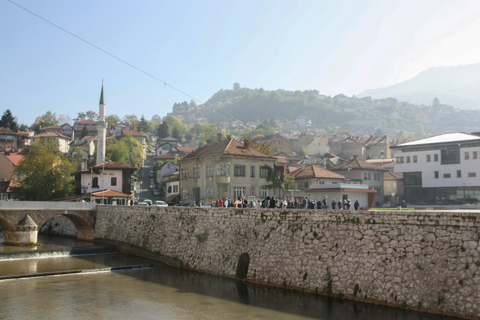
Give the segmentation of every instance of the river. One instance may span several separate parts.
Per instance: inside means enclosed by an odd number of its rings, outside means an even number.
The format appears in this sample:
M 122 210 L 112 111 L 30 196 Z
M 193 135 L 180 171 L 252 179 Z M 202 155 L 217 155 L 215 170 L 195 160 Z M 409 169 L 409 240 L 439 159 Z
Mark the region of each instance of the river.
M 40 238 L 44 245 L 40 247 L 14 248 L 0 245 L 0 319 L 190 319 L 343 319 L 395 319 L 444 320 L 452 318 L 334 299 L 292 291 L 249 284 L 238 281 L 195 272 L 177 269 L 149 260 L 117 253 L 111 248 L 99 248 L 87 243 L 81 243 L 76 255 L 65 255 L 63 249 L 79 246 L 76 240 L 61 238 Z

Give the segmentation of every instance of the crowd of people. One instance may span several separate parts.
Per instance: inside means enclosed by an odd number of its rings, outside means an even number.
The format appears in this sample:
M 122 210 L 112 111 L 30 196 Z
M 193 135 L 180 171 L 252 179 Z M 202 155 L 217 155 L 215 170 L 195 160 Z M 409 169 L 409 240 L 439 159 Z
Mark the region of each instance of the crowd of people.
M 228 199 L 219 199 L 211 203 L 213 207 L 224 207 L 247 208 L 272 208 L 295 209 L 322 209 L 345 210 L 350 210 L 351 204 L 351 200 L 349 199 L 340 200 L 336 201 L 334 198 L 330 204 L 326 196 L 321 200 L 309 199 L 306 197 L 292 199 L 288 199 L 285 197 L 282 199 L 277 199 L 274 197 L 267 196 L 264 200 L 249 200 L 245 197 L 238 197 L 232 200 Z M 360 205 L 357 199 L 353 204 L 354 210 L 359 210 Z

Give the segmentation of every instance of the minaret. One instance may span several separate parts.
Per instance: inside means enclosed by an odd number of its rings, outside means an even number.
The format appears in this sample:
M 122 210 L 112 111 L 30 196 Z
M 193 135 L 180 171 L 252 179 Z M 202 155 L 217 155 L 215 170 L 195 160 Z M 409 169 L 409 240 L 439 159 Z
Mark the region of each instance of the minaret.
M 97 123 L 96 121 L 97 135 L 97 158 L 96 163 L 97 165 L 101 164 L 105 162 L 106 137 L 106 132 L 105 109 L 104 97 L 103 86 L 103 80 L 102 83 L 101 95 L 99 105 L 99 115 Z

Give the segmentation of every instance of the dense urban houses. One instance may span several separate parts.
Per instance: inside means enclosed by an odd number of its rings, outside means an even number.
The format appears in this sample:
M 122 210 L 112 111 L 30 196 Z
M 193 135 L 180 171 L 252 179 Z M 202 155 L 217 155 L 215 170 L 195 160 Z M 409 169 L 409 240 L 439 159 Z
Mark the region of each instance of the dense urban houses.
M 383 174 L 386 170 L 381 167 L 361 160 L 356 156 L 348 161 L 329 168 L 330 170 L 343 175 L 348 178 L 348 181 L 352 183 L 357 183 L 367 185 L 371 189 L 376 191 L 375 197 L 373 205 L 378 207 L 384 203 L 384 194 L 383 189 L 384 187 Z
M 66 123 L 60 126 L 63 128 L 63 134 L 70 137 L 73 137 L 73 128 L 70 124 Z
M 403 174 L 405 199 L 409 203 L 419 203 L 423 202 L 435 204 L 442 204 L 472 202 L 477 202 L 480 197 L 480 136 L 458 132 L 439 135 L 415 141 L 400 144 L 392 148 L 392 152 L 396 160 L 394 171 Z
M 119 123 L 117 124 L 112 124 L 110 127 L 110 135 L 117 136 L 122 136 L 122 134 L 123 130 L 127 130 L 129 129 L 128 125 L 127 125 L 123 123 Z
M 64 128 L 62 126 L 54 125 L 52 126 L 41 128 L 38 130 L 40 134 L 45 133 L 51 132 L 55 133 L 64 134 Z
M 36 143 L 40 140 L 45 140 L 53 142 L 56 146 L 59 152 L 63 153 L 64 154 L 68 154 L 68 153 L 70 146 L 71 138 L 62 134 L 54 132 L 44 132 L 46 133 L 41 133 L 33 136 L 30 138 L 31 142 L 31 144 L 35 144 Z
M 284 137 L 279 134 L 276 134 L 271 136 L 263 138 L 259 141 L 262 143 L 270 145 L 272 149 L 276 149 L 277 151 L 277 155 L 279 154 L 283 154 L 289 157 L 293 157 L 293 147 L 292 142 L 288 139 Z
M 164 177 L 168 176 L 178 171 L 179 170 L 179 166 L 169 161 L 165 161 L 157 171 L 156 174 L 156 180 L 159 185 L 162 185 Z
M 179 177 L 179 173 L 178 171 L 170 175 L 163 177 L 163 184 L 162 184 L 164 192 L 165 200 L 168 204 L 178 204 L 180 201 L 180 196 L 179 192 L 180 188 Z
M 74 140 L 79 140 L 83 138 L 82 133 L 84 129 L 85 126 L 86 128 L 89 136 L 96 136 L 97 134 L 97 126 L 95 121 L 91 120 L 78 120 L 74 122 L 73 132 L 73 136 Z
M 4 127 L 0 127 L 0 151 L 1 151 L 9 149 L 14 149 L 14 150 L 18 149 L 17 140 L 17 133 L 9 129 Z
M 191 200 L 197 203 L 200 201 L 204 202 L 224 198 L 232 199 L 240 196 L 262 198 L 268 195 L 269 183 L 267 179 L 274 168 L 276 159 L 260 152 L 250 147 L 248 138 L 243 143 L 228 137 L 228 139 L 208 144 L 180 160 L 180 192 L 182 201 Z
M 99 203 L 108 204 L 127 204 L 127 200 L 131 197 L 132 189 L 132 174 L 137 168 L 117 163 L 109 162 L 93 166 L 87 169 L 84 162 L 82 165 L 82 169 L 74 173 L 75 179 L 75 193 L 78 198 Z
M 19 131 L 17 134 L 17 140 L 18 148 L 23 148 L 26 146 L 30 145 L 31 141 L 30 139 L 35 135 L 35 132 L 33 131 Z
M 70 142 L 68 156 L 75 157 L 76 155 L 81 154 L 83 159 L 90 160 L 90 159 L 93 155 L 95 151 L 95 144 L 93 139 L 85 139 L 85 138 L 81 140 L 74 140 Z M 96 138 L 95 136 L 95 140 L 96 142 Z
M 15 181 L 11 180 L 7 180 L 9 181 L 0 181 L 0 201 L 3 201 L 16 200 L 17 197 L 13 190 L 14 187 L 18 187 L 18 185 Z
M 330 144 L 331 152 L 345 159 L 348 159 L 356 155 L 361 160 L 391 158 L 390 149 L 391 144 L 389 140 L 386 136 L 378 137 L 369 136 L 368 138 L 350 136 L 339 140 L 333 140 Z

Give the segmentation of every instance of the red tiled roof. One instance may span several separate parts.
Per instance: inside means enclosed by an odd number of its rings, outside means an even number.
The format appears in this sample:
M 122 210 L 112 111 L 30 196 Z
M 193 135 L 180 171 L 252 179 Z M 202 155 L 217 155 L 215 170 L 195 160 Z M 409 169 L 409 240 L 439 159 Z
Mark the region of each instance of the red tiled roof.
M 121 169 L 131 169 L 136 170 L 136 168 L 134 167 L 118 163 L 112 162 L 111 163 L 107 162 L 105 163 L 96 165 L 90 168 L 99 169 L 114 169 L 112 170 Z
M 0 127 L 0 134 L 5 135 L 17 135 L 17 133 L 5 127 Z
M 96 124 L 96 122 L 92 120 L 79 120 L 74 122 L 76 123 L 74 124 Z
M 185 153 L 191 153 L 195 151 L 196 149 L 197 148 L 187 147 L 176 147 L 177 150 Z
M 145 134 L 134 130 L 124 129 L 123 128 L 122 132 L 124 136 L 139 136 L 143 137 L 147 136 Z
M 306 179 L 315 178 L 332 179 L 336 179 L 345 180 L 346 178 L 345 176 L 341 175 L 326 169 L 324 169 L 316 165 L 307 165 L 309 166 L 305 166 L 305 170 L 302 170 L 302 168 L 299 168 L 291 172 L 291 176 L 292 175 L 297 179 Z
M 15 166 L 18 166 L 20 161 L 23 159 L 23 155 L 18 153 L 19 152 L 12 152 L 8 155 L 5 155 L 8 160 Z
M 101 196 L 108 197 L 130 197 L 130 194 L 108 189 L 104 190 L 95 192 L 92 193 L 92 196 L 101 197 Z
M 56 137 L 61 138 L 69 140 L 73 139 L 72 138 L 68 136 L 61 134 L 60 134 L 56 132 L 45 132 L 47 133 L 42 133 L 34 136 L 31 138 L 39 138 Z
M 38 130 L 56 129 L 60 129 L 63 130 L 63 127 L 56 125 L 54 125 L 52 126 L 41 128 Z
M 236 140 L 230 139 L 232 140 L 224 140 L 208 144 L 201 148 L 188 155 L 181 160 L 192 159 L 216 155 L 221 155 L 244 156 L 253 157 L 274 159 L 274 158 L 254 149 L 251 147 L 245 147 L 244 144 Z

